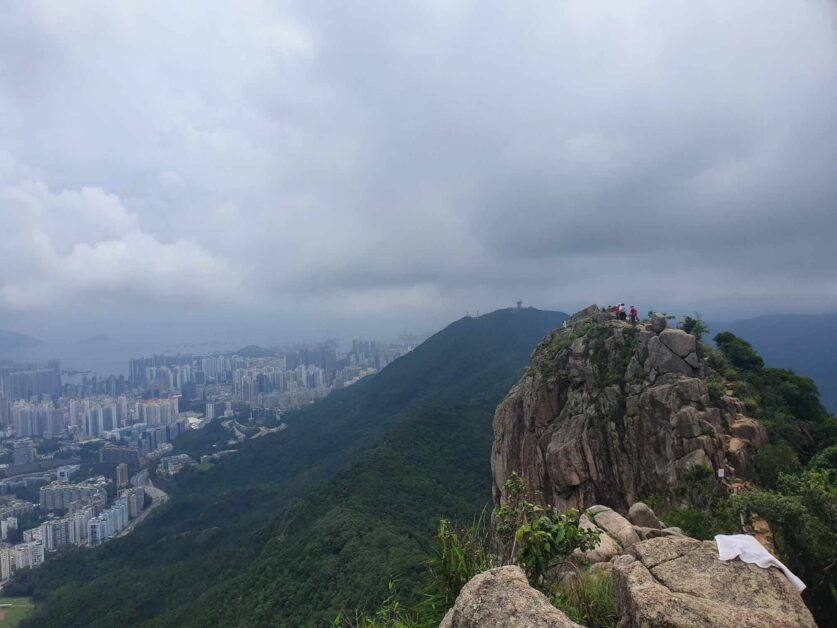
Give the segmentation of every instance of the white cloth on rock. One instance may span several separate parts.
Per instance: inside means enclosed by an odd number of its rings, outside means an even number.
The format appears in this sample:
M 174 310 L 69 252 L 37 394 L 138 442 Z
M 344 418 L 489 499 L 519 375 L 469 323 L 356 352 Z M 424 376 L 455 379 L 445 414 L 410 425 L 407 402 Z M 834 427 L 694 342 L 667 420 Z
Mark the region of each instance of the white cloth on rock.
M 725 561 L 739 557 L 743 562 L 755 564 L 762 568 L 768 568 L 774 566 L 782 570 L 793 586 L 800 593 L 806 588 L 805 584 L 780 561 L 767 551 L 755 537 L 744 534 L 737 535 L 716 535 L 715 540 L 718 548 L 719 558 Z

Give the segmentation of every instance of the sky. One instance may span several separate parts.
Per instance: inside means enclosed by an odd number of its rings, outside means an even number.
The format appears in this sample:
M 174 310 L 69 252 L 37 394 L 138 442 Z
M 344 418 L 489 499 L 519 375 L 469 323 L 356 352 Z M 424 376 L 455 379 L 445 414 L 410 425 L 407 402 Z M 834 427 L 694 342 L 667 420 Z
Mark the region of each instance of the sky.
M 466 314 L 523 303 L 566 311 L 621 301 L 676 313 L 698 312 L 716 320 L 767 313 L 837 311 L 837 4 L 826 0 L 457 2 L 450 0 L 333 2 L 32 0 L 0 3 L 0 327 L 43 337 L 82 338 L 96 334 L 174 339 L 229 338 L 259 341 L 432 330 Z

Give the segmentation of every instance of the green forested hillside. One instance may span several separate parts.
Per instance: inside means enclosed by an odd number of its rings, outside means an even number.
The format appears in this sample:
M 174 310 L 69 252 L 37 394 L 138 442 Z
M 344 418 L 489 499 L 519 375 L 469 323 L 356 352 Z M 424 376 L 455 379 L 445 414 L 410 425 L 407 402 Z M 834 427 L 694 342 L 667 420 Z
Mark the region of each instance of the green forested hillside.
M 423 562 L 429 554 L 435 528 L 441 515 L 468 521 L 490 501 L 489 453 L 492 441 L 490 422 L 495 403 L 484 402 L 423 409 L 389 432 L 357 462 L 310 493 L 259 538 L 265 548 L 229 581 L 219 582 L 199 598 L 197 608 L 179 614 L 178 623 L 201 626 L 219 620 L 224 625 L 259 625 L 275 623 L 292 626 L 328 624 L 341 610 L 377 605 L 386 592 L 388 578 L 396 577 L 400 599 L 407 604 L 416 601 L 427 572 Z
M 763 316 L 755 318 L 730 322 L 710 322 L 709 326 L 713 333 L 728 331 L 748 340 L 770 366 L 792 370 L 798 374 L 812 378 L 816 382 L 824 406 L 832 413 L 837 413 L 837 360 L 833 357 L 837 351 L 837 314 L 803 315 L 784 314 Z
M 420 564 L 439 516 L 470 517 L 489 496 L 490 476 L 488 465 L 493 409 L 522 371 L 535 344 L 566 317 L 561 313 L 509 309 L 458 321 L 379 373 L 288 418 L 288 431 L 241 444 L 240 452 L 205 472 L 191 471 L 177 483 L 170 503 L 129 536 L 93 550 L 68 550 L 38 570 L 19 574 L 8 590 L 33 596 L 38 605 L 26 626 L 118 626 L 295 625 L 324 622 L 345 606 L 374 605 L 383 594 L 387 576 L 400 576 L 405 595 L 416 594 L 422 573 Z

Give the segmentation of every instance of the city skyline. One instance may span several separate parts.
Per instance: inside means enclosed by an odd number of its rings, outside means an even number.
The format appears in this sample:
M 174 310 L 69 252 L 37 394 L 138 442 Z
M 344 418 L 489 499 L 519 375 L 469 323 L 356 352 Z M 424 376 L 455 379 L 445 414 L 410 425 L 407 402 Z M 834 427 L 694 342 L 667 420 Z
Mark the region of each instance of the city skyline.
M 131 357 L 126 374 L 102 377 L 65 370 L 56 358 L 44 364 L 0 362 L 0 584 L 7 582 L 18 569 L 39 567 L 67 545 L 92 548 L 129 533 L 153 509 L 168 501 L 168 494 L 153 485 L 148 473 L 172 479 L 192 466 L 205 471 L 224 458 L 236 454 L 238 443 L 287 430 L 283 415 L 325 398 L 334 390 L 346 388 L 378 372 L 413 349 L 414 345 L 354 339 L 346 351 L 338 350 L 339 342 L 297 343 L 269 350 L 251 346 L 240 351 Z M 202 429 L 211 423 L 226 436 L 225 446 L 200 456 L 199 461 L 174 448 L 179 437 L 189 431 Z

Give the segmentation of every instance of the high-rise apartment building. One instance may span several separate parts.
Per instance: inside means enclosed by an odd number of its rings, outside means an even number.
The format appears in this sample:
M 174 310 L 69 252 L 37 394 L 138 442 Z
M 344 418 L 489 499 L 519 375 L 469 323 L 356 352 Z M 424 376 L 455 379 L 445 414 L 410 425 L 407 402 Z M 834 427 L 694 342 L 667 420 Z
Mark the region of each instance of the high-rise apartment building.
M 31 541 L 23 543 L 14 546 L 15 555 L 14 556 L 15 568 L 19 569 L 24 568 L 32 568 L 40 566 L 44 561 L 44 547 L 42 543 L 38 541 Z
M 32 440 L 28 438 L 22 438 L 22 439 L 15 441 L 13 451 L 13 462 L 14 466 L 20 466 L 32 463 L 35 459 L 35 455 L 36 451 Z
M 125 462 L 117 464 L 116 470 L 116 479 L 117 487 L 120 488 L 127 486 L 129 480 L 128 473 L 128 466 Z

